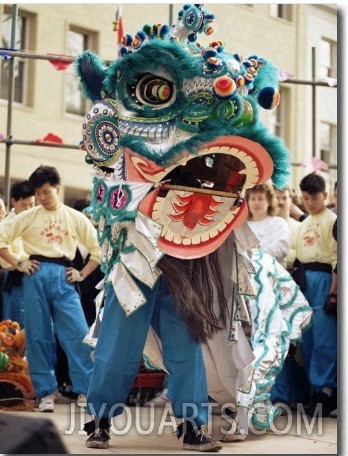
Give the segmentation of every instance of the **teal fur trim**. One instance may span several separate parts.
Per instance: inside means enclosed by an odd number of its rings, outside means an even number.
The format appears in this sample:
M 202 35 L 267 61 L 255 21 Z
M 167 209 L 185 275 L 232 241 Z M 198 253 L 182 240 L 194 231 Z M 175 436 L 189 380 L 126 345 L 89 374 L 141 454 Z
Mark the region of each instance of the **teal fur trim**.
M 93 101 L 93 102 L 101 98 L 102 94 L 103 80 L 105 76 L 106 72 L 106 68 L 103 62 L 97 55 L 90 51 L 86 51 L 78 56 L 75 61 L 75 66 L 77 74 L 80 78 L 84 96 L 89 99 Z

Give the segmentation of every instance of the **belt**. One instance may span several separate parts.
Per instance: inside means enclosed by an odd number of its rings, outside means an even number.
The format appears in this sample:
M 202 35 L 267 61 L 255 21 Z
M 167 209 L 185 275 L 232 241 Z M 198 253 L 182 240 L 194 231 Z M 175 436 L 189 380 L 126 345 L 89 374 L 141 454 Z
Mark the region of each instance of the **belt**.
M 332 271 L 332 266 L 329 264 L 317 262 L 312 262 L 308 263 L 305 263 L 303 264 L 305 269 L 308 270 L 320 271 L 325 272 L 331 273 Z
M 32 260 L 36 260 L 42 262 L 54 263 L 68 267 L 73 265 L 72 261 L 65 257 L 61 257 L 57 258 L 47 257 L 40 255 L 30 255 L 29 259 Z

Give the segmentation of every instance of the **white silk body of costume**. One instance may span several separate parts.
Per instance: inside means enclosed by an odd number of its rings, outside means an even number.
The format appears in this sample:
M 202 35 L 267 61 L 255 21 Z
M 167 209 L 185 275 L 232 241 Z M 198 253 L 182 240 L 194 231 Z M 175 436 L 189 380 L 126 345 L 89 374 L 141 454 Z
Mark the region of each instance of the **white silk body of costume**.
M 251 320 L 251 334 L 250 341 L 255 357 L 250 390 L 248 392 L 247 383 L 238 390 L 238 408 L 237 427 L 235 435 L 230 435 L 225 439 L 231 441 L 244 439 L 251 425 L 258 430 L 268 429 L 274 419 L 280 414 L 280 410 L 269 401 L 270 392 L 281 369 L 288 352 L 290 343 L 295 343 L 301 340 L 303 332 L 308 328 L 311 323 L 313 313 L 310 306 L 291 276 L 280 264 L 276 259 L 259 248 L 254 248 L 252 252 L 252 262 L 255 272 L 251 277 L 256 296 L 246 298 Z
M 302 334 L 311 323 L 312 311 L 308 303 L 289 273 L 271 256 L 257 246 L 257 239 L 246 224 L 233 232 L 229 238 L 218 251 L 224 283 L 224 290 L 232 311 L 231 326 L 224 331 L 220 331 L 207 343 L 202 345 L 207 377 L 209 396 L 220 405 L 223 413 L 225 407 L 238 413 L 233 418 L 236 422 L 231 424 L 230 430 L 225 436 L 224 441 L 245 440 L 250 426 L 260 430 L 269 428 L 273 420 L 279 415 L 280 411 L 269 401 L 270 391 L 284 363 L 290 344 L 301 340 Z M 144 352 L 152 365 L 166 370 L 162 358 L 160 341 L 154 332 L 150 330 Z M 251 332 L 250 345 L 242 328 L 242 321 L 248 322 L 250 313 Z M 245 297 L 248 304 L 249 312 L 245 307 Z M 233 293 L 233 287 L 237 287 L 237 293 Z M 235 303 L 231 303 L 234 295 Z

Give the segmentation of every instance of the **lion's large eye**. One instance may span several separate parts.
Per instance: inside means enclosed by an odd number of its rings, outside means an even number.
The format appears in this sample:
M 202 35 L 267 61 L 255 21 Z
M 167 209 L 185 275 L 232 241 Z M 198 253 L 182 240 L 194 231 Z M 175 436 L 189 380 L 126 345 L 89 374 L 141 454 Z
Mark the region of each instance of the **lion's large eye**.
M 138 103 L 149 106 L 156 107 L 165 107 L 171 105 L 175 100 L 175 88 L 174 83 L 163 77 L 151 74 L 146 74 L 141 77 L 134 88 L 134 95 Z

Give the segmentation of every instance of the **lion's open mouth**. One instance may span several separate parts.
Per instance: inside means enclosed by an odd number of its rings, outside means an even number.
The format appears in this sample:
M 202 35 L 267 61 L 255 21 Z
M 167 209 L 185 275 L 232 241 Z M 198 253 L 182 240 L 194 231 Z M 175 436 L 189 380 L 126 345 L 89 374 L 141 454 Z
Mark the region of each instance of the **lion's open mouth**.
M 153 182 L 157 188 L 149 193 L 139 205 L 139 209 L 163 227 L 158 246 L 167 254 L 181 258 L 196 258 L 212 252 L 221 245 L 233 229 L 245 222 L 247 215 L 247 205 L 241 198 L 243 190 L 270 178 L 273 171 L 273 163 L 267 151 L 257 143 L 240 137 L 226 136 L 209 143 L 195 155 L 188 153 L 172 167 L 162 168 L 127 150 L 128 160 L 128 179 L 133 180 L 143 180 Z

